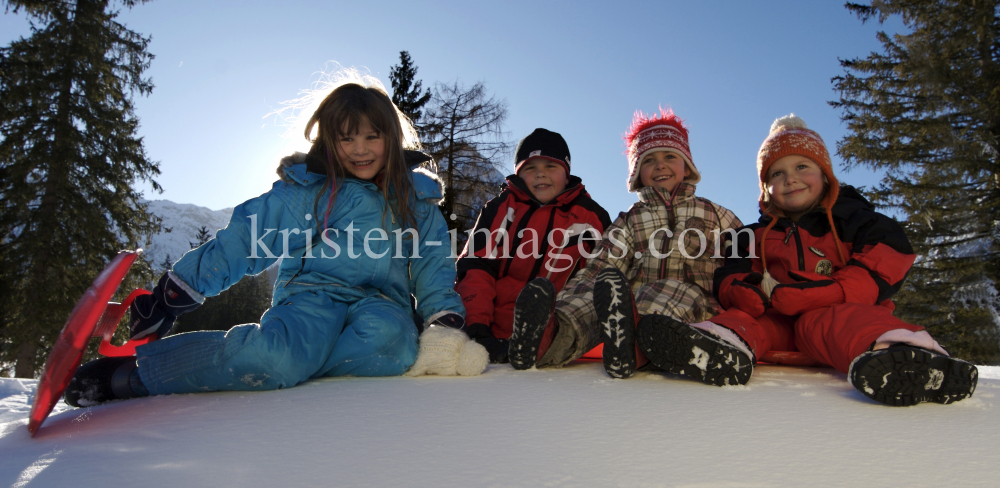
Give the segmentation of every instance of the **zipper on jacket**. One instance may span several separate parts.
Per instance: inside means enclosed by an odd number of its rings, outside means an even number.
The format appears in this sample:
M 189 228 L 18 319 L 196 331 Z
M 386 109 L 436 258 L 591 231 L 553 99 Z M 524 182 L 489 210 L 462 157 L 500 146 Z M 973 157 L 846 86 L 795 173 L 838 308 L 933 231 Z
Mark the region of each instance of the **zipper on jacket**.
M 529 276 L 529 280 L 532 280 L 538 276 L 539 276 L 544 262 L 549 261 L 549 249 L 550 251 L 548 235 L 552 232 L 554 225 L 554 219 L 556 215 L 556 207 L 549 207 L 549 217 L 546 224 L 544 235 L 537 237 L 541 240 L 544 247 L 541 251 L 541 258 L 536 261 Z M 511 259 L 507 261 L 509 263 L 514 260 Z M 510 267 L 508 263 L 508 272 Z
M 667 215 L 669 228 L 672 233 L 676 227 L 676 217 L 673 206 L 673 199 L 676 192 L 680 185 L 678 185 L 671 193 L 669 202 L 665 199 L 659 191 L 655 190 L 656 194 L 664 204 Z M 667 259 L 661 259 L 658 269 L 658 279 L 664 279 L 667 275 Z M 665 240 L 662 254 L 667 254 L 670 252 L 671 238 L 664 237 Z
M 794 234 L 799 268 L 800 271 L 805 271 L 804 253 L 799 232 L 796 223 L 792 222 L 790 230 L 790 235 Z M 787 244 L 787 236 L 785 241 Z
M 672 232 L 677 229 L 677 221 L 673 198 L 681 185 L 677 185 L 671 193 L 670 202 L 664 201 L 668 218 L 668 224 Z M 665 235 L 666 246 L 663 253 L 669 253 L 671 250 L 671 241 L 677 242 L 678 248 L 681 244 L 679 240 L 679 236 L 674 236 L 674 238 L 666 238 Z M 667 260 L 663 259 L 660 264 L 659 279 L 664 279 L 667 275 Z
M 658 280 L 667 279 L 667 264 L 668 259 L 660 259 L 660 263 L 658 271 Z M 664 242 L 661 253 L 663 255 L 668 255 L 671 251 L 671 242 L 673 239 L 664 234 Z M 675 218 L 671 208 L 667 207 L 667 211 L 669 215 L 668 223 L 673 230 L 675 226 Z M 682 244 L 678 238 L 677 243 L 679 249 Z

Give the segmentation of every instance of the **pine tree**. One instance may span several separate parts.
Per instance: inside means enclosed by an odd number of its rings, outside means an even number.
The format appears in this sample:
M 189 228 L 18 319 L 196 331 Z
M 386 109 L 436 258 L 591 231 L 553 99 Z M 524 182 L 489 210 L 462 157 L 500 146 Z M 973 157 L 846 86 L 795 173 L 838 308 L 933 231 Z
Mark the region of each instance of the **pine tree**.
M 196 235 L 196 241 L 189 243 L 192 249 L 199 247 L 209 241 L 213 237 L 207 227 L 208 226 L 201 226 Z
M 422 116 L 422 107 L 427 104 L 431 97 L 430 89 L 422 93 L 422 82 L 415 79 L 418 68 L 412 63 L 412 59 L 407 51 L 400 51 L 400 64 L 391 67 L 389 76 L 393 90 L 392 100 L 400 110 L 410 118 L 413 123 L 419 126 L 419 121 Z
M 119 10 L 106 0 L 4 0 L 8 13 L 23 10 L 31 22 L 31 35 L 0 49 L 0 196 L 0 267 L 5 289 L 0 299 L 0 362 L 16 362 L 15 376 L 31 377 L 39 367 L 78 298 L 119 249 L 140 247 L 159 226 L 159 220 L 147 212 L 136 183 L 147 182 L 158 192 L 161 188 L 153 178 L 159 174 L 158 164 L 147 159 L 134 110 L 132 95 L 149 95 L 154 85 L 142 75 L 154 57 L 146 51 L 150 39 L 130 30 L 116 20 Z M 129 9 L 144 0 L 118 0 L 116 4 Z M 143 276 L 138 282 L 148 282 L 152 276 Z
M 449 228 L 458 230 L 460 236 L 473 228 L 478 213 L 485 202 L 499 193 L 499 188 L 504 182 L 504 162 L 511 150 L 511 143 L 505 139 L 504 125 L 508 114 L 506 101 L 488 95 L 484 84 L 480 82 L 467 89 L 456 81 L 451 84 L 435 84 L 429 110 L 424 118 L 424 146 L 437 162 L 439 175 L 445 183 L 444 201 L 441 206 L 442 211 L 448 218 Z
M 884 51 L 861 59 L 840 60 L 846 74 L 832 79 L 841 99 L 830 104 L 840 109 L 850 133 L 837 145 L 847 167 L 860 166 L 886 172 L 881 184 L 867 193 L 872 202 L 901 216 L 918 258 L 896 302 L 899 317 L 925 326 L 951 353 L 980 362 L 1000 362 L 1000 319 L 997 289 L 1000 278 L 1000 72 L 1000 1 L 884 0 L 867 5 L 846 4 L 863 22 L 874 19 L 881 23 L 891 16 L 900 16 L 908 33 L 891 36 L 877 33 Z

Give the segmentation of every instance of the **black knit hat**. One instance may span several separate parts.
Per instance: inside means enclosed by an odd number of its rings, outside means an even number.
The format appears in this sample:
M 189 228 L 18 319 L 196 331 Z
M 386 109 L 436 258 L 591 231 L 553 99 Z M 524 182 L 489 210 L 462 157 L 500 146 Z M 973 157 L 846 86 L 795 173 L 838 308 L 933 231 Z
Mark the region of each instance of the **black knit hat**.
M 570 172 L 570 154 L 568 146 L 562 136 L 558 133 L 541 128 L 537 128 L 530 134 L 522 139 L 518 144 L 515 154 L 515 175 L 524 162 L 535 157 L 540 157 L 558 162 L 564 165 L 568 176 Z

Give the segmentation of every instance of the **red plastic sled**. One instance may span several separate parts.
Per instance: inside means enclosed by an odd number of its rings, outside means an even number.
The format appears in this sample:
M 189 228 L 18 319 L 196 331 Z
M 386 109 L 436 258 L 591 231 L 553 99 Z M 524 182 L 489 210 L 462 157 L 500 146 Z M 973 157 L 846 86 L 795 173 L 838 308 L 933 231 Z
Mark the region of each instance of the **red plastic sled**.
M 599 344 L 594 348 L 583 355 L 582 358 L 587 359 L 603 360 L 603 344 Z
M 824 364 L 803 353 L 795 351 L 769 351 L 758 358 L 758 362 L 762 362 L 781 365 L 808 367 L 811 366 L 825 366 Z
M 142 249 L 134 251 L 121 251 L 102 272 L 84 294 L 73 309 L 48 358 L 37 389 L 29 418 L 28 429 L 32 438 L 61 397 L 80 364 L 83 353 L 91 337 L 103 337 L 99 352 L 106 356 L 123 356 L 135 354 L 135 347 L 155 339 L 155 335 L 114 347 L 110 340 L 120 320 L 136 296 L 152 293 L 142 289 L 133 291 L 122 304 L 109 302 Z

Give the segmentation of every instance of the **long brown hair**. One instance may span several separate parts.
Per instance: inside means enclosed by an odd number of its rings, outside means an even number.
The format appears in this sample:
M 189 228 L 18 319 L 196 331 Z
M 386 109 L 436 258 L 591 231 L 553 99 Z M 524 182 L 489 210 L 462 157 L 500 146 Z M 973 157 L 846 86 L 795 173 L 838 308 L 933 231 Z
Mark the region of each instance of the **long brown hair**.
M 343 178 L 348 175 L 342 163 L 338 160 L 336 144 L 343 136 L 355 134 L 366 121 L 381 135 L 385 144 L 386 165 L 382 173 L 380 188 L 390 210 L 399 218 L 401 228 L 413 227 L 415 221 L 409 202 L 414 192 L 410 178 L 410 169 L 404 160 L 404 131 L 413 132 L 412 126 L 407 117 L 400 112 L 383 89 L 377 86 L 365 86 L 355 83 L 345 83 L 332 91 L 320 104 L 305 126 L 305 137 L 313 143 L 313 149 L 310 153 L 325 162 L 331 189 L 331 194 L 326 207 L 327 213 L 332 209 Z M 321 189 L 314 203 L 314 211 L 321 232 L 327 224 L 326 218 L 320 219 L 318 212 L 319 201 L 325 189 Z M 314 128 L 318 129 L 315 139 L 311 138 Z

